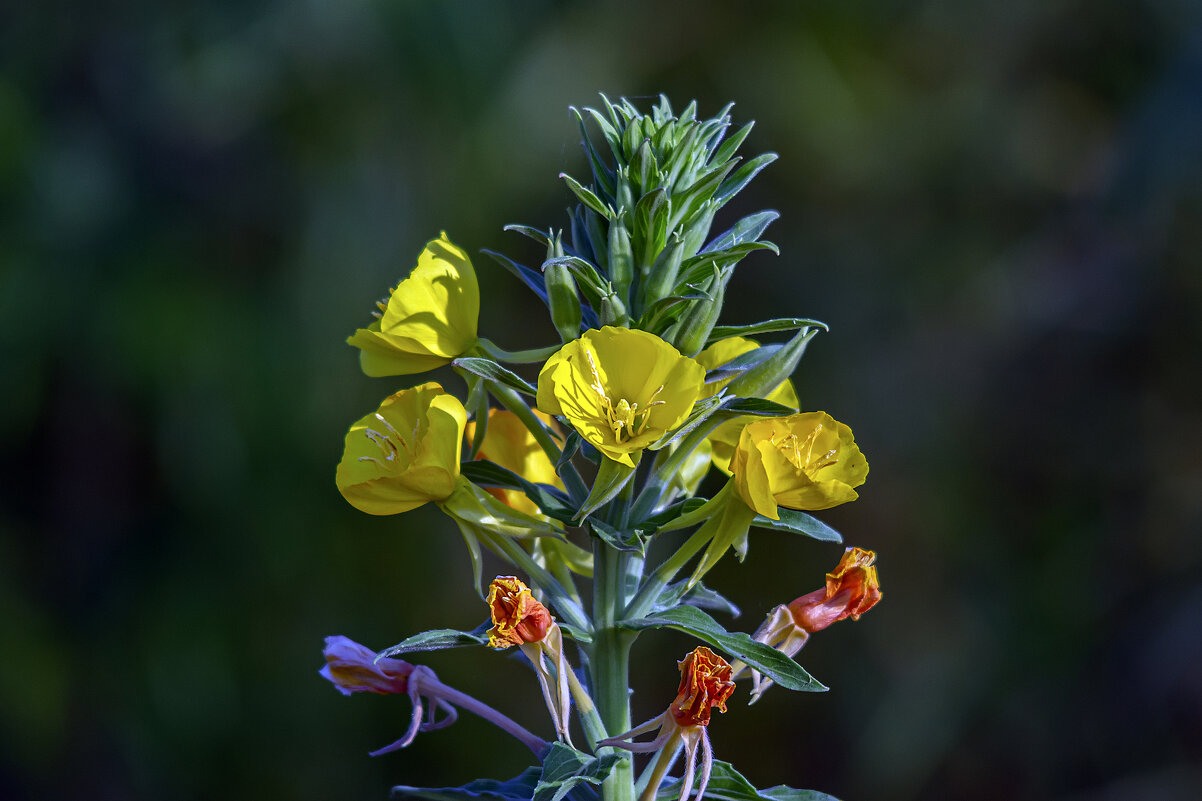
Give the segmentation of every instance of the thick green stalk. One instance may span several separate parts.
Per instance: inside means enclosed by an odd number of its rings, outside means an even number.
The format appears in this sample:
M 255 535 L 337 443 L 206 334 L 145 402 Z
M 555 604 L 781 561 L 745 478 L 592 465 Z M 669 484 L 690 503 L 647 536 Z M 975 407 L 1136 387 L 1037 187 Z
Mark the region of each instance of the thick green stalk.
M 628 731 L 631 727 L 629 696 L 629 654 L 635 633 L 616 627 L 626 601 L 624 590 L 627 554 L 609 547 L 597 537 L 594 548 L 594 639 L 591 650 L 590 665 L 594 693 L 601 718 L 610 737 Z M 634 801 L 633 763 L 628 754 L 613 770 L 602 786 L 602 801 Z

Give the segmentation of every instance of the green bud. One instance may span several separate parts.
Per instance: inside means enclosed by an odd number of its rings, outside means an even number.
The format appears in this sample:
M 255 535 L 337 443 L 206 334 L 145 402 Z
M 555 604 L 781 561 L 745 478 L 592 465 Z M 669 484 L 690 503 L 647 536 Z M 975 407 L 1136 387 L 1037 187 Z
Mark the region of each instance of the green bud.
M 568 267 L 562 263 L 549 263 L 544 268 L 544 278 L 552 320 L 564 343 L 579 338 L 582 315 L 582 310 L 576 283 Z M 548 248 L 548 262 L 564 255 L 561 239 L 561 235 L 557 234 Z
M 668 246 L 662 250 L 656 260 L 643 277 L 642 308 L 647 309 L 654 303 L 672 292 L 676 285 L 681 264 L 685 254 L 686 242 L 676 234 L 673 234 L 669 241 Z
M 612 292 L 602 298 L 598 315 L 601 325 L 605 326 L 610 325 L 624 327 L 629 326 L 629 317 L 624 303 L 617 295 Z
M 792 375 L 809 341 L 821 329 L 817 328 L 803 328 L 777 351 L 768 358 L 731 382 L 728 386 L 729 391 L 740 397 L 764 397 Z
M 616 295 L 620 298 L 626 298 L 633 278 L 633 255 L 630 237 L 623 220 L 624 215 L 621 215 L 610 223 L 608 235 L 609 267 L 609 276 Z
M 688 302 L 688 308 L 682 313 L 675 334 L 673 343 L 682 354 L 693 357 L 703 349 L 715 324 L 719 317 L 723 306 L 725 287 L 734 268 L 719 269 L 715 267 L 712 276 L 703 289 L 711 298 L 707 300 L 696 300 Z

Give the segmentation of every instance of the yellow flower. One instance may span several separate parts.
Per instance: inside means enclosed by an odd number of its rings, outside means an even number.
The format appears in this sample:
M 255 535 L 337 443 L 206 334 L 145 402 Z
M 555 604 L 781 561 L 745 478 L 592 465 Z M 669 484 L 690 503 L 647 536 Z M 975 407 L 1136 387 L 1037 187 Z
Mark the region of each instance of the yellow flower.
M 779 520 L 778 505 L 800 510 L 819 510 L 829 508 L 858 498 L 854 488 L 864 483 L 868 470 L 867 461 L 854 441 L 851 429 L 824 412 L 809 412 L 785 417 L 760 420 L 745 425 L 742 430 L 731 466 L 737 491 L 746 504 L 758 513 Z
M 707 441 L 710 445 L 712 462 L 719 470 L 728 475 L 732 474 L 729 466 L 736 447 L 741 429 L 747 423 L 747 418 L 725 421 L 708 436 Z M 759 343 L 743 337 L 731 337 L 720 340 L 697 355 L 696 359 L 708 371 L 716 369 L 736 358 L 760 347 Z M 764 399 L 798 410 L 800 405 L 791 381 L 787 379 L 766 395 Z M 733 380 L 733 376 L 706 383 L 702 397 L 712 397 Z
M 479 291 L 473 267 L 465 251 L 451 243 L 444 231 L 439 238 L 428 243 L 411 274 L 392 290 L 386 304 L 379 301 L 380 317 L 368 327 L 359 329 L 346 341 L 360 349 L 361 367 L 367 375 L 376 377 L 420 373 L 434 369 L 467 352 L 476 343 L 479 308 Z
M 459 477 L 460 453 L 467 413 L 458 399 L 446 393 L 439 384 L 431 382 L 410 389 L 402 390 L 386 398 L 377 411 L 364 417 L 353 425 L 346 436 L 342 460 L 338 466 L 336 479 L 340 492 L 355 507 L 370 514 L 383 515 L 405 512 L 427 502 L 444 500 L 454 492 Z
M 609 458 L 632 468 L 635 464 L 634 455 L 686 420 L 702 391 L 705 369 L 658 337 L 644 331 L 610 327 L 585 332 L 580 339 L 570 342 L 549 358 L 539 375 L 537 405 L 545 413 L 564 416 L 583 438 Z
M 478 455 L 503 467 L 534 483 L 548 484 L 564 490 L 564 485 L 555 471 L 555 467 L 528 429 L 515 414 L 506 410 L 490 409 L 488 419 L 488 426 Z M 511 508 L 534 516 L 541 514 L 539 507 L 519 490 L 496 488 L 486 490 Z M 475 420 L 467 424 L 465 437 L 471 443 L 475 432 Z M 551 418 L 540 412 L 534 412 L 554 430 L 556 425 Z

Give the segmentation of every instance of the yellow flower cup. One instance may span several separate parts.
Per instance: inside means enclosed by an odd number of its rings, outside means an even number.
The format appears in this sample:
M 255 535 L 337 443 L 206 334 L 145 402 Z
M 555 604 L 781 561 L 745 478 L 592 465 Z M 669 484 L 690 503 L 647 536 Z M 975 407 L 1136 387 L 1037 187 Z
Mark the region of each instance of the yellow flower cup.
M 366 375 L 375 377 L 421 373 L 440 367 L 469 351 L 476 344 L 479 309 L 479 292 L 475 272 L 466 252 L 452 243 L 443 232 L 439 238 L 428 243 L 409 277 L 401 281 L 391 293 L 386 303 L 379 302 L 380 318 L 366 328 L 358 329 L 346 342 L 360 349 L 361 367 Z
M 743 427 L 731 466 L 737 491 L 745 503 L 760 515 L 779 520 L 778 505 L 800 510 L 819 510 L 829 508 L 858 498 L 854 488 L 864 483 L 868 470 L 867 461 L 854 441 L 851 429 L 824 412 L 808 412 L 784 417 L 758 420 Z
M 644 331 L 613 327 L 587 331 L 579 339 L 569 342 L 547 360 L 538 378 L 537 407 L 548 414 L 563 415 L 582 437 L 608 458 L 633 468 L 636 454 L 685 421 L 701 394 L 705 371 L 699 363 L 687 357 L 659 337 Z
M 336 473 L 337 486 L 346 500 L 358 509 L 372 515 L 389 515 L 408 511 L 427 502 L 444 500 L 454 492 L 460 471 L 460 456 L 466 413 L 459 400 L 445 392 L 439 384 L 431 382 L 410 389 L 402 390 L 386 398 L 377 411 L 362 418 L 352 426 L 345 438 L 344 451 Z

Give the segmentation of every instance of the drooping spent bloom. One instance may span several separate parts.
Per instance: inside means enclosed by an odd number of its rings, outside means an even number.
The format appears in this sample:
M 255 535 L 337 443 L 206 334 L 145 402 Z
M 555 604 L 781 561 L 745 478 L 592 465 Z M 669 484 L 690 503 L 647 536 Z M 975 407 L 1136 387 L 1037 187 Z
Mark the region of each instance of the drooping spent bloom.
M 688 800 L 696 777 L 698 788 L 696 801 L 703 799 L 712 770 L 713 754 L 707 730 L 713 708 L 725 713 L 727 701 L 735 689 L 732 666 L 705 646 L 699 646 L 678 663 L 681 679 L 676 697 L 665 712 L 622 734 L 598 742 L 599 746 L 613 746 L 637 753 L 662 752 L 656 759 L 641 799 L 653 799 L 674 761 L 678 745 L 683 745 L 687 761 L 681 785 L 680 801 Z M 656 730 L 657 734 L 653 740 L 643 743 L 633 742 L 633 738 Z M 701 755 L 701 773 L 696 776 L 699 750 Z
M 490 408 L 485 435 L 477 456 L 495 463 L 534 483 L 548 484 L 562 490 L 564 486 L 551 461 L 530 431 L 517 415 L 507 410 Z M 488 488 L 488 492 L 512 508 L 527 514 L 540 515 L 540 508 L 519 490 L 504 488 Z M 476 421 L 469 421 L 465 431 L 465 439 L 471 443 L 475 434 Z M 556 427 L 553 419 L 535 409 L 535 414 L 554 431 Z
M 687 357 L 659 337 L 644 331 L 613 327 L 587 331 L 579 339 L 569 342 L 547 360 L 538 378 L 537 407 L 548 414 L 563 415 L 582 437 L 609 458 L 632 468 L 641 451 L 686 419 L 702 391 L 705 370 L 697 361 Z
M 846 550 L 834 570 L 826 575 L 826 586 L 774 609 L 755 633 L 753 639 L 773 647 L 791 658 L 804 646 L 810 635 L 848 617 L 856 620 L 878 602 L 882 596 L 875 564 L 876 555 L 873 551 L 853 547 Z M 752 670 L 753 689 L 750 703 L 754 703 L 772 684 L 772 680 L 762 676 L 758 671 Z M 740 663 L 735 671 L 740 673 L 744 666 Z
M 476 344 L 479 309 L 479 291 L 473 266 L 465 251 L 453 244 L 443 232 L 438 239 L 430 241 L 420 255 L 413 271 L 392 290 L 387 300 L 378 302 L 377 320 L 365 328 L 358 329 L 346 342 L 360 349 L 361 368 L 367 375 L 376 377 L 420 373 L 434 369 L 469 351 Z
M 737 490 L 744 502 L 758 513 L 772 519 L 779 519 L 777 505 L 800 510 L 822 510 L 853 500 L 859 497 L 854 488 L 864 483 L 868 472 L 867 461 L 856 444 L 851 429 L 824 412 L 807 412 L 785 417 L 758 420 L 743 426 L 731 465 Z
M 532 664 L 558 736 L 570 745 L 569 722 L 570 702 L 568 673 L 571 669 L 564 655 L 562 632 L 544 605 L 535 598 L 525 583 L 513 576 L 498 576 L 490 584 L 487 599 L 493 624 L 489 632 L 489 647 L 501 649 L 517 645 Z M 548 660 L 554 667 L 554 674 L 548 666 Z
M 429 684 L 438 685 L 437 679 L 428 668 L 414 666 L 401 660 L 384 657 L 377 659 L 375 652 L 343 635 L 326 637 L 324 653 L 327 663 L 319 673 L 345 695 L 360 692 L 369 692 L 381 694 L 407 694 L 411 699 L 413 709 L 409 728 L 401 739 L 370 754 L 375 756 L 409 746 L 419 731 L 430 731 L 448 726 L 457 719 L 457 712 L 453 706 L 441 697 L 423 692 L 423 679 Z M 428 720 L 424 720 L 423 694 L 428 698 L 429 708 Z M 440 710 L 444 714 L 440 720 L 436 716 Z
M 384 400 L 377 411 L 362 418 L 351 427 L 345 438 L 343 455 L 337 469 L 336 479 L 339 490 L 349 503 L 368 514 L 386 515 L 404 512 L 428 502 L 446 499 L 455 490 L 460 468 L 460 455 L 466 412 L 459 400 L 444 391 L 439 384 L 432 382 L 400 391 Z
M 730 474 L 730 463 L 737 445 L 741 430 L 749 418 L 743 418 L 725 421 L 707 436 L 713 465 L 726 474 Z M 708 371 L 717 370 L 735 359 L 758 349 L 761 345 L 754 340 L 742 337 L 729 337 L 716 342 L 698 354 L 695 358 Z M 763 396 L 768 400 L 793 409 L 799 409 L 799 401 L 791 381 L 787 379 Z M 704 383 L 703 398 L 715 395 L 730 383 L 734 376 L 729 375 Z

